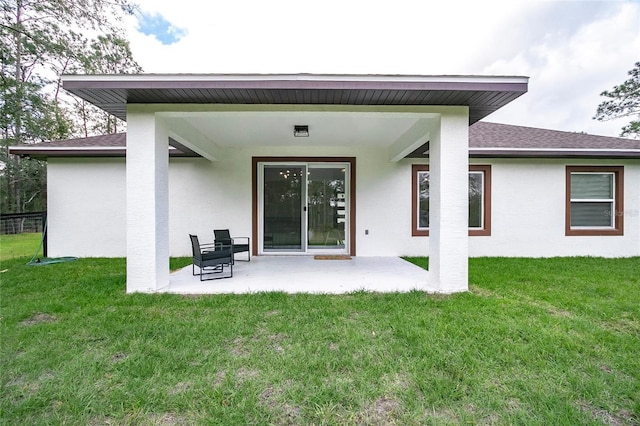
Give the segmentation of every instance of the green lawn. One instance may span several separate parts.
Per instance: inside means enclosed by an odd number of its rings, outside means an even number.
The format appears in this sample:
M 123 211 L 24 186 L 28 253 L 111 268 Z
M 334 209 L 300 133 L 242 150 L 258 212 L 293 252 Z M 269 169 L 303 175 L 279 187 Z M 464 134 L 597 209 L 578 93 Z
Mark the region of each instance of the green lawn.
M 2 261 L 18 257 L 28 256 L 27 262 L 38 250 L 38 256 L 42 258 L 42 249 L 40 245 L 42 237 L 42 233 L 22 233 L 24 234 L 0 235 L 0 261 Z
M 25 266 L 30 257 L 3 260 L 0 268 L 1 370 L 0 424 L 159 425 L 329 424 L 414 425 L 431 424 L 640 425 L 640 259 L 561 258 L 544 260 L 483 258 L 470 260 L 471 293 L 437 296 L 416 292 L 403 294 L 291 295 L 280 293 L 204 296 L 125 294 L 125 261 L 121 259 L 81 259 L 75 262 L 36 267 Z M 188 260 L 174 260 L 175 266 Z

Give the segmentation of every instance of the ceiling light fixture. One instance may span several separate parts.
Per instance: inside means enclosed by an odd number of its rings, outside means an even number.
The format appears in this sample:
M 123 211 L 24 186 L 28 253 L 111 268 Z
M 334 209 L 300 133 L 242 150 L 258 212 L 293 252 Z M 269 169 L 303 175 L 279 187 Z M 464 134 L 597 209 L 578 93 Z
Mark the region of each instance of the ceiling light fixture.
M 309 137 L 309 126 L 307 125 L 294 125 L 294 131 L 293 133 L 294 137 Z

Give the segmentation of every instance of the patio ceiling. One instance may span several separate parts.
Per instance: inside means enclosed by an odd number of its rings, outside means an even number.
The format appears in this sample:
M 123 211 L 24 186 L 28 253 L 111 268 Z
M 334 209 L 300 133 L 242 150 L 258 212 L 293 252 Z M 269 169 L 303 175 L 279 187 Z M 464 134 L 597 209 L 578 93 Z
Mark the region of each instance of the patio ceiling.
M 424 123 L 425 133 L 434 125 L 437 114 L 398 113 L 390 114 L 361 111 L 311 111 L 290 110 L 288 111 L 232 111 L 210 112 L 162 113 L 163 117 L 175 128 L 188 129 L 192 135 L 194 131 L 204 135 L 218 147 L 227 147 L 244 148 L 256 145 L 257 140 L 261 146 L 331 146 L 360 145 L 386 147 L 398 140 L 412 128 Z M 294 137 L 293 130 L 295 125 L 307 125 L 309 129 L 309 137 Z M 188 140 L 187 132 L 182 132 Z

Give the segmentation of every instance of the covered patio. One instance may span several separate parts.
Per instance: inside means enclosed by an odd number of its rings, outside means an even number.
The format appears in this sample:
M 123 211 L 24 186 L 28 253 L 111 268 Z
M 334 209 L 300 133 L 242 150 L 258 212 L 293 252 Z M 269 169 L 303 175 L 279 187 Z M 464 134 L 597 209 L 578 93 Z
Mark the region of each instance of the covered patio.
M 200 281 L 198 276 L 193 277 L 191 265 L 174 272 L 170 276 L 168 286 L 157 291 L 163 293 L 188 294 L 234 294 L 280 291 L 288 293 L 342 294 L 363 290 L 373 292 L 406 292 L 414 290 L 433 292 L 439 290 L 434 286 L 430 286 L 429 272 L 401 258 L 395 257 L 354 257 L 350 259 L 318 260 L 311 256 L 259 256 L 251 259 L 251 262 L 235 261 L 232 278 Z
M 126 165 L 126 247 L 128 292 L 178 291 L 178 276 L 169 274 L 169 256 L 184 256 L 189 250 L 186 235 L 209 236 L 213 228 L 231 228 L 236 235 L 250 236 L 256 263 L 237 265 L 233 281 L 208 283 L 203 289 L 228 287 L 239 292 L 268 290 L 329 292 L 409 290 L 415 288 L 450 293 L 468 290 L 468 210 L 469 126 L 527 92 L 527 78 L 515 76 L 432 76 L 298 75 L 152 75 L 64 76 L 63 88 L 127 122 Z M 429 241 L 413 238 L 411 230 L 411 162 L 429 163 Z M 321 244 L 323 250 L 359 257 L 343 263 L 330 260 L 326 266 L 312 259 L 285 259 L 271 254 L 310 254 L 318 243 L 314 237 L 338 228 L 339 237 Z M 415 252 L 430 257 L 430 273 L 420 271 L 418 279 L 399 280 L 405 267 L 394 266 L 391 257 Z M 169 146 L 198 157 L 169 162 Z M 320 191 L 312 183 L 331 180 L 334 185 Z M 197 292 L 198 285 L 180 292 Z M 374 278 L 370 272 L 380 267 Z

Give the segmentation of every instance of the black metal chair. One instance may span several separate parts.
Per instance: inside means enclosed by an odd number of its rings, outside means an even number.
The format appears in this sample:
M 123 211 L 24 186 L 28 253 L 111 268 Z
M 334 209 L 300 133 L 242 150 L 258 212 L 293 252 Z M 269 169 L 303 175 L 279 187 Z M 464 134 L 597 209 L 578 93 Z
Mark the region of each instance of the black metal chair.
M 231 245 L 216 245 L 209 247 L 201 246 L 196 235 L 189 234 L 192 246 L 193 258 L 192 273 L 196 277 L 195 268 L 198 265 L 200 272 L 200 281 L 224 278 L 231 278 L 233 275 L 233 253 Z M 229 266 L 229 274 L 223 275 L 225 265 Z M 218 275 L 212 278 L 204 278 L 204 276 L 213 275 Z
M 238 253 L 247 252 L 247 260 L 245 261 L 250 261 L 250 237 L 231 237 L 229 229 L 218 229 L 214 231 L 214 235 L 215 239 L 214 244 L 217 246 L 224 246 L 228 245 L 232 246 L 233 254 Z M 242 243 L 238 243 L 237 240 L 243 240 Z M 247 240 L 245 245 L 244 240 Z M 235 255 L 234 260 L 235 262 Z

